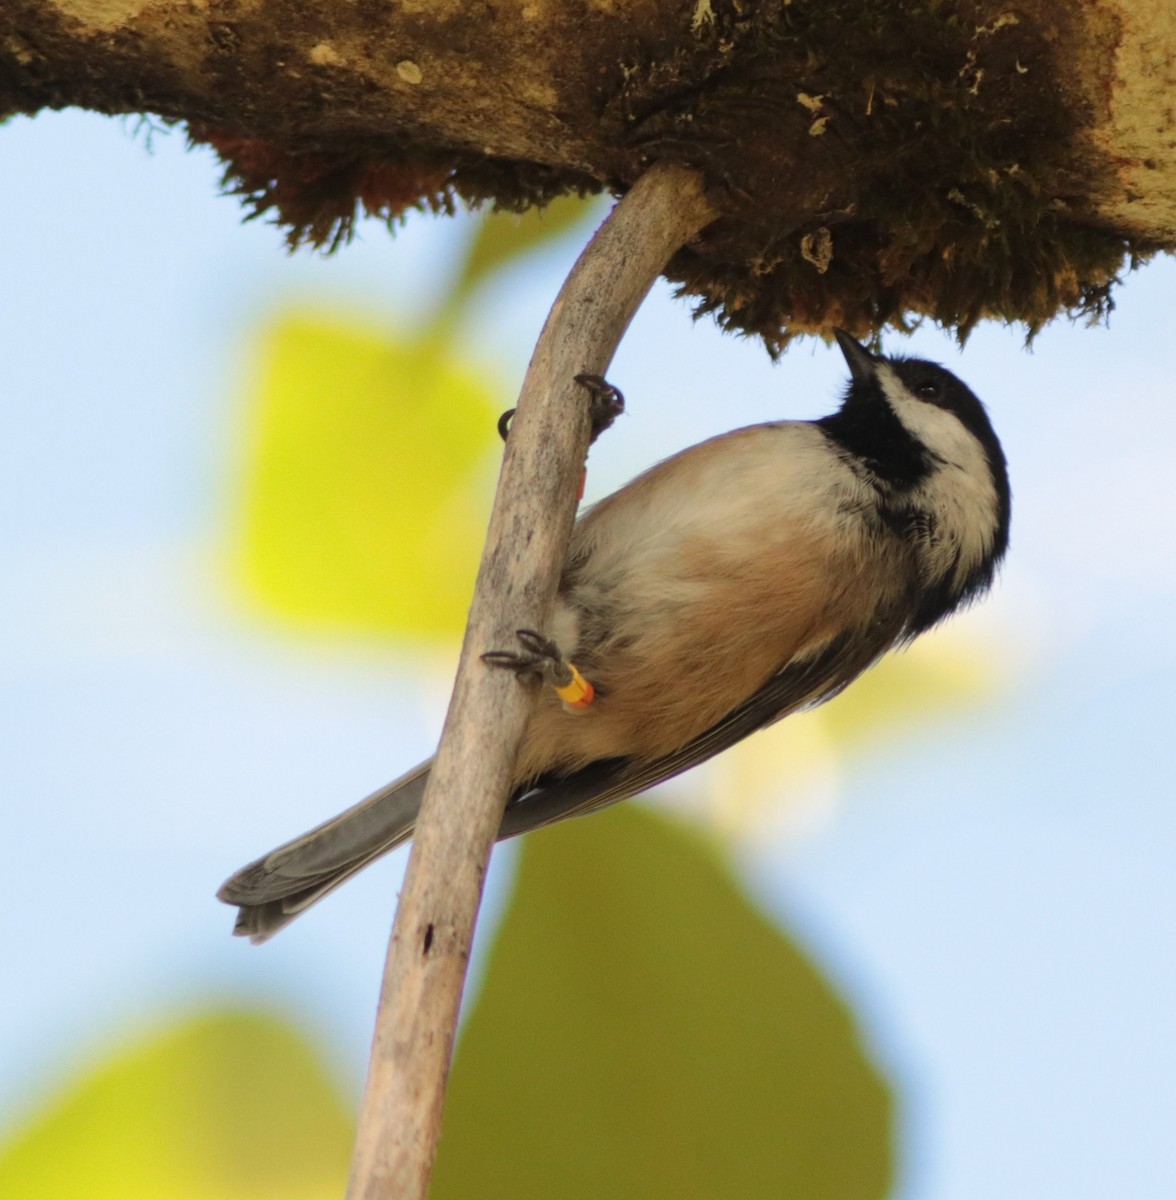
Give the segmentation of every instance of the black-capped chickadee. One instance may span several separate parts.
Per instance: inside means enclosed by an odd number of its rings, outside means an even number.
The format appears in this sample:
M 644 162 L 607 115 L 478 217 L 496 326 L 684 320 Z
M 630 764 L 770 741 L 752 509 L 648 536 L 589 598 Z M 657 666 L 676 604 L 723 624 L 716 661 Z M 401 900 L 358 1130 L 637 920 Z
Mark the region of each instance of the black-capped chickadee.
M 548 636 L 520 630 L 521 651 L 492 651 L 488 660 L 547 678 L 523 740 L 499 838 L 510 837 L 632 796 L 692 767 L 786 715 L 832 698 L 891 648 L 908 642 L 987 589 L 1009 542 L 1010 493 L 1003 451 L 981 403 L 955 375 L 928 361 L 874 356 L 843 332 L 836 332 L 852 377 L 840 411 L 817 421 L 780 421 L 744 428 L 696 445 L 660 463 L 585 512 L 574 529 Z M 219 889 L 219 899 L 241 907 L 234 932 L 261 942 L 369 862 L 411 837 L 429 771 L 427 761 L 352 808 L 240 870 Z

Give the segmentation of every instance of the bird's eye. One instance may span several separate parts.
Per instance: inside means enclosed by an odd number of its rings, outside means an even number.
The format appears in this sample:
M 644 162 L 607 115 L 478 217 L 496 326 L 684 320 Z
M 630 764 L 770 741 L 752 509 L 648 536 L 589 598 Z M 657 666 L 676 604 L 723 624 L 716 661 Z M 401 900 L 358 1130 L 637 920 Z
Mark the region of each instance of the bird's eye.
M 913 391 L 920 399 L 928 401 L 936 401 L 942 396 L 942 386 L 938 380 L 926 379 L 915 383 Z

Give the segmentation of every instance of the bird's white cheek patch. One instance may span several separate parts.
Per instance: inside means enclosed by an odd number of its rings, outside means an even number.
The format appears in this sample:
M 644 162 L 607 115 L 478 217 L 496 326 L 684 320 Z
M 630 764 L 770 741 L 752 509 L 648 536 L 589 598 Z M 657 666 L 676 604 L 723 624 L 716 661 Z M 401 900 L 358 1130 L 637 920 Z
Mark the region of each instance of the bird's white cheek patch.
M 940 576 L 954 568 L 958 583 L 989 553 L 998 510 L 998 499 L 985 449 L 953 412 L 912 396 L 889 367 L 881 365 L 877 375 L 890 406 L 906 429 L 940 461 L 917 492 L 939 519 L 938 538 L 929 563 L 934 573 Z

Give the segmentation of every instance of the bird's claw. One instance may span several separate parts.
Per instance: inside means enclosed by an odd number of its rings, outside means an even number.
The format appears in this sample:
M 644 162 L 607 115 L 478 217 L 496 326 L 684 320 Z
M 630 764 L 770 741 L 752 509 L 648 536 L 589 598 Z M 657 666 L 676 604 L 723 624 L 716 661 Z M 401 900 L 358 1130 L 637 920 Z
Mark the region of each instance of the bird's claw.
M 589 391 L 590 417 L 591 424 L 590 443 L 613 424 L 616 418 L 624 412 L 625 404 L 623 396 L 619 389 L 608 383 L 602 376 L 588 373 L 581 373 L 574 376 L 575 382 Z
M 520 629 L 515 632 L 522 651 L 492 650 L 482 654 L 482 660 L 490 665 L 511 670 L 520 675 L 535 674 L 558 686 L 566 684 L 571 678 L 570 670 L 554 642 L 534 630 Z
M 520 676 L 535 675 L 553 688 L 567 707 L 576 710 L 582 710 L 592 703 L 596 693 L 593 685 L 582 676 L 574 664 L 564 659 L 555 643 L 534 630 L 520 629 L 515 632 L 522 650 L 490 650 L 481 655 L 482 660 L 489 665 L 511 670 Z
M 582 373 L 574 376 L 574 381 L 589 391 L 590 445 L 603 432 L 609 428 L 624 410 L 624 399 L 621 392 L 598 374 Z M 508 437 L 512 420 L 516 410 L 512 408 L 502 413 L 497 424 L 497 430 L 504 443 Z

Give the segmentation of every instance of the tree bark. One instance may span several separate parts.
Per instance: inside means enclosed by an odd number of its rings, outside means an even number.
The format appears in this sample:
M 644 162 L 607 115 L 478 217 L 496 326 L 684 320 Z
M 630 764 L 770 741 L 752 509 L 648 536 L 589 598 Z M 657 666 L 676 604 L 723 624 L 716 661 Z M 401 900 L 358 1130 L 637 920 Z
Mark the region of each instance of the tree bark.
M 715 215 L 695 174 L 676 168 L 654 167 L 623 199 L 581 256 L 551 309 L 525 378 L 507 447 L 450 708 L 418 823 L 389 949 L 348 1194 L 351 1200 L 414 1200 L 425 1197 L 439 1133 L 446 1078 L 485 871 L 507 799 L 517 750 L 535 694 L 507 672 L 486 667 L 478 657 L 486 649 L 515 646 L 515 629 L 545 627 L 566 553 L 590 429 L 585 394 L 573 379 L 578 372 L 603 373 L 633 314 L 670 255 Z
M 630 0 L 479 3 L 445 0 L 389 5 L 320 0 L 154 0 L 6 0 L 0 8 L 0 115 L 74 104 L 109 112 L 146 112 L 181 121 L 225 158 L 231 183 L 256 210 L 274 212 L 297 240 L 325 243 L 346 235 L 359 208 L 393 218 L 412 205 L 447 208 L 458 199 L 522 208 L 567 190 L 626 189 L 655 160 L 693 165 L 723 197 L 723 216 L 700 242 L 675 257 L 667 272 L 727 324 L 781 346 L 792 333 L 841 325 L 861 332 L 920 313 L 965 330 L 986 316 L 1038 325 L 1058 312 L 1104 312 L 1114 278 L 1132 256 L 1176 246 L 1176 9 L 1170 0 L 899 0 L 882 6 L 869 0 Z

